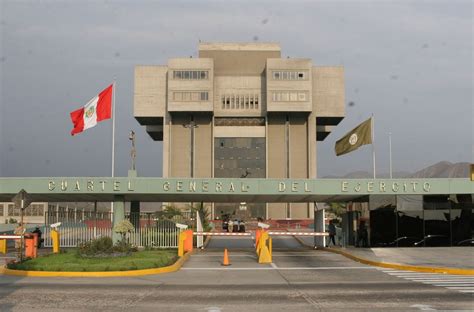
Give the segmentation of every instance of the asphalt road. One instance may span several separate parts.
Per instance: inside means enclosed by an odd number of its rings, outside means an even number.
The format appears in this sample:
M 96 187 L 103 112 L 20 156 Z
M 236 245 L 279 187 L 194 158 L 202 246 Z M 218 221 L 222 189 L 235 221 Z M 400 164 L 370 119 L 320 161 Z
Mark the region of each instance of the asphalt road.
M 195 253 L 179 272 L 166 274 L 133 278 L 19 278 L 0 275 L 0 311 L 7 311 L 157 311 L 352 311 L 377 311 L 474 310 L 474 298 L 472 293 L 464 293 L 446 286 L 438 286 L 420 281 L 418 274 L 409 279 L 407 273 L 379 269 L 354 262 L 340 255 L 327 252 L 304 249 L 292 237 L 274 239 L 273 263 L 259 265 L 252 248 L 252 241 L 248 239 L 233 239 L 213 238 L 207 250 Z M 231 266 L 226 267 L 221 266 L 224 244 L 229 250 Z M 463 277 L 457 277 L 460 283 L 464 283 Z

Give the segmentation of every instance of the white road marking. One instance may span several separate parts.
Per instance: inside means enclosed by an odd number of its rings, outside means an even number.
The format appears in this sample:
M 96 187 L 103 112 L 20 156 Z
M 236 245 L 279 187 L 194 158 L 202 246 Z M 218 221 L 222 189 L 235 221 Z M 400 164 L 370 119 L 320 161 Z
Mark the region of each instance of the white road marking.
M 410 307 L 415 308 L 417 308 L 423 311 L 436 311 L 436 309 L 432 308 L 430 305 L 416 304 L 415 305 L 411 305 Z
M 469 275 L 451 275 L 447 274 L 427 273 L 420 273 L 408 271 L 383 269 L 384 270 L 379 270 L 392 276 L 398 277 L 407 280 L 414 282 L 418 282 L 426 285 L 430 285 L 438 287 L 443 287 L 447 289 L 453 290 L 465 293 L 474 293 L 474 277 Z
M 228 267 L 224 268 L 218 267 L 184 267 L 180 269 L 182 270 L 334 270 L 357 269 L 367 269 L 371 270 L 376 268 L 370 267 L 276 267 L 276 268 L 272 266 L 270 267 L 258 267 L 244 268 Z
M 272 262 L 270 265 L 273 267 L 271 268 L 278 269 L 277 265 L 276 264 Z

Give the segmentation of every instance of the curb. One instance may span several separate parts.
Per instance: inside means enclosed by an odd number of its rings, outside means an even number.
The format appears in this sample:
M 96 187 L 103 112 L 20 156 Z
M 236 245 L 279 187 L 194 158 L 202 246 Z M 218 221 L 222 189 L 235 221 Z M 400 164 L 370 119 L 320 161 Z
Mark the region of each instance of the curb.
M 303 246 L 308 248 L 314 250 L 314 247 L 310 245 L 309 245 L 300 238 L 297 236 L 291 236 L 294 238 Z
M 369 260 L 364 259 L 353 255 L 347 252 L 340 250 L 328 248 L 322 248 L 319 250 L 322 250 L 335 253 L 340 254 L 348 258 L 361 263 L 373 266 L 395 269 L 413 271 L 417 272 L 432 273 L 437 273 L 457 275 L 474 275 L 474 269 L 445 268 L 447 267 L 428 267 L 407 265 L 392 263 L 380 262 Z
M 211 236 L 206 236 L 206 240 L 205 238 L 203 245 L 201 249 L 206 249 L 211 239 Z
M 124 277 L 139 276 L 159 274 L 174 272 L 178 271 L 182 266 L 189 258 L 192 252 L 188 252 L 182 257 L 178 259 L 175 263 L 169 266 L 158 268 L 138 270 L 123 271 L 97 272 L 65 272 L 43 271 L 31 271 L 17 270 L 7 269 L 6 266 L 0 268 L 0 274 L 15 276 L 28 277 Z
M 335 253 L 340 254 L 352 260 L 368 265 L 381 267 L 395 269 L 427 273 L 436 273 L 458 275 L 474 275 L 474 270 L 472 269 L 446 268 L 448 267 L 428 267 L 407 265 L 394 263 L 381 262 L 369 260 L 355 256 L 347 252 L 341 250 L 329 248 L 318 248 L 318 250 L 322 250 Z M 298 237 L 294 236 L 297 241 L 304 246 L 309 248 L 314 249 L 314 247 L 309 245 L 302 240 Z

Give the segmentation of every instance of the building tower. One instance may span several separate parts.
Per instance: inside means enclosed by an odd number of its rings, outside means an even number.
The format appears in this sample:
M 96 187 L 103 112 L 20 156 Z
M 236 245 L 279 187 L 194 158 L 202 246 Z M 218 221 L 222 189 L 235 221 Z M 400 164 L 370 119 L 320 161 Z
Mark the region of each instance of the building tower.
M 163 142 L 163 177 L 222 178 L 249 178 L 304 179 L 317 177 L 317 141 L 322 141 L 344 117 L 344 72 L 341 66 L 313 66 L 311 59 L 297 58 L 281 58 L 280 44 L 270 43 L 199 43 L 199 58 L 172 58 L 164 66 L 148 65 L 135 67 L 134 116 L 154 140 Z M 246 203 L 248 213 L 253 217 L 305 219 L 314 217 L 312 204 L 299 203 Z M 218 215 L 222 210 L 226 213 L 238 210 L 242 203 L 214 203 L 214 212 Z

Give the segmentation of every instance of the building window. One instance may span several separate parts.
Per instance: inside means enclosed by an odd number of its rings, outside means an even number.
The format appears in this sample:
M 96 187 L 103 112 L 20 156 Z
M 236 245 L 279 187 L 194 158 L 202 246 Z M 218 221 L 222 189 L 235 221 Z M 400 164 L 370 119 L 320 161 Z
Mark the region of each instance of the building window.
M 259 94 L 224 94 L 226 95 L 221 95 L 222 109 L 258 109 L 259 99 Z
M 2 203 L 0 206 L 0 216 L 4 216 L 4 206 Z
M 196 70 L 176 70 L 174 71 L 173 72 L 173 79 L 180 80 L 207 80 L 209 75 L 208 76 L 208 71 Z
M 307 71 L 273 71 L 272 74 L 273 80 L 307 80 Z
M 272 100 L 275 102 L 304 102 L 309 100 L 308 93 L 307 91 L 276 91 L 272 92 Z
M 8 216 L 20 216 L 20 210 L 19 208 L 15 208 L 14 204 L 8 204 Z
M 181 102 L 192 101 L 196 102 L 199 101 L 208 101 L 209 99 L 208 92 L 183 92 L 179 91 L 181 92 L 173 92 L 173 100 L 177 102 Z
M 303 92 L 299 92 L 298 95 L 298 101 L 307 101 L 306 95 L 307 94 Z

